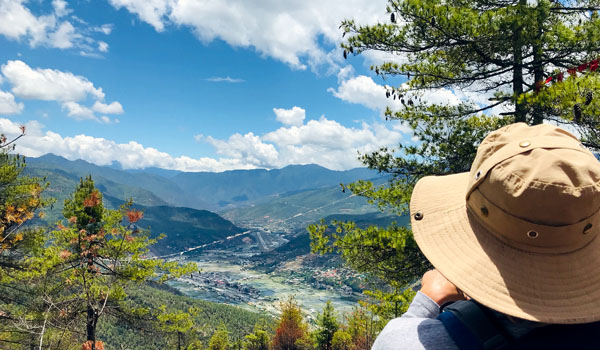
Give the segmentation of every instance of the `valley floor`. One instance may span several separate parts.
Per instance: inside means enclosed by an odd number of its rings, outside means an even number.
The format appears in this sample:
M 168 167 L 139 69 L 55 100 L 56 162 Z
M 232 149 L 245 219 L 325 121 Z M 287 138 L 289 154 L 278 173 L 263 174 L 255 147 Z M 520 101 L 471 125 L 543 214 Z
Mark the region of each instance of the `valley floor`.
M 240 245 L 207 249 L 197 249 L 191 254 L 178 255 L 175 259 L 198 264 L 199 272 L 169 283 L 174 287 L 189 296 L 200 299 L 240 306 L 248 310 L 265 311 L 274 315 L 278 313 L 278 303 L 293 295 L 309 319 L 314 319 L 319 311 L 321 312 L 327 301 L 331 301 L 339 314 L 351 311 L 362 294 L 343 284 L 344 278 L 348 278 L 352 273 L 347 270 L 325 266 L 305 266 L 303 263 L 307 256 L 301 256 L 283 263 L 270 271 L 256 268 L 257 262 L 251 258 L 265 251 L 265 248 L 273 248 L 287 242 L 278 235 L 264 232 L 253 232 L 254 241 L 246 240 Z

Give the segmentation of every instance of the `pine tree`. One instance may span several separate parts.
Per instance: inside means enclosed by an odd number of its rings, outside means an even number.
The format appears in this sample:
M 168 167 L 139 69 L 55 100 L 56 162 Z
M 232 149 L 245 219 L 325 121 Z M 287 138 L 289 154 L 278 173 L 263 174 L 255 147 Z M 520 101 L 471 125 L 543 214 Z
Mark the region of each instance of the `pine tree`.
M 354 309 L 351 314 L 347 316 L 347 333 L 350 334 L 352 341 L 352 350 L 370 350 L 377 336 L 385 324 L 385 320 L 380 319 L 366 307 L 359 306 Z
M 186 311 L 167 312 L 165 304 L 159 308 L 160 313 L 157 317 L 159 328 L 168 334 L 176 334 L 176 350 L 186 349 L 189 345 L 194 344 L 195 340 L 194 328 L 194 317 L 197 316 L 200 310 L 194 307 L 191 307 Z M 187 338 L 192 338 L 188 342 Z
M 316 338 L 317 344 L 317 348 L 320 350 L 332 350 L 332 341 L 334 333 L 340 328 L 335 315 L 335 311 L 331 301 L 327 301 L 322 313 L 318 315 L 317 322 Z
M 247 350 L 269 350 L 269 334 L 264 323 L 257 323 L 254 328 L 253 333 L 249 334 L 245 336 L 244 349 Z
M 135 223 L 143 217 L 143 213 L 131 208 L 131 202 L 126 203 L 118 210 L 109 210 L 103 207 L 102 195 L 95 187 L 91 176 L 81 180 L 72 196 L 65 201 L 63 213 L 68 225 L 59 224 L 58 229 L 52 232 L 48 247 L 39 259 L 40 275 L 44 277 L 44 296 L 56 310 L 57 318 L 65 320 L 65 327 L 77 327 L 80 314 L 85 316 L 83 321 L 86 338 L 84 346 L 92 350 L 100 349 L 103 345 L 97 338 L 96 330 L 100 317 L 106 314 L 111 314 L 116 317 L 131 315 L 139 317 L 149 314 L 148 310 L 131 305 L 127 298 L 125 287 L 151 280 L 164 281 L 169 278 L 191 273 L 197 269 L 194 265 L 181 266 L 176 262 L 167 262 L 157 259 L 146 258 L 149 248 L 157 240 L 149 238 L 149 232 L 138 228 Z M 126 216 L 129 224 L 125 227 L 122 222 Z
M 332 341 L 332 350 L 351 350 L 352 348 L 352 336 L 347 331 L 343 329 L 339 329 L 333 334 Z
M 505 105 L 510 109 L 515 121 L 537 124 L 554 114 L 545 106 L 522 99 L 524 93 L 539 91 L 548 77 L 561 70 L 566 71 L 598 58 L 600 47 L 596 44 L 600 38 L 599 4 L 593 0 L 573 1 L 569 2 L 512 0 L 499 2 L 473 0 L 469 1 L 411 0 L 390 0 L 387 9 L 390 16 L 390 23 L 367 26 L 358 25 L 352 21 L 343 21 L 342 26 L 344 33 L 351 35 L 343 46 L 348 53 L 358 54 L 368 50 L 392 52 L 405 58 L 403 63 L 389 62 L 373 67 L 376 73 L 383 76 L 405 75 L 408 79 L 407 86 L 391 89 L 388 94 L 394 98 L 400 98 L 408 107 L 396 117 L 413 115 L 405 119 L 411 120 L 420 115 L 436 114 L 459 117 L 489 110 L 496 106 Z M 495 98 L 475 109 L 473 102 L 447 109 L 429 109 L 423 104 L 416 103 L 409 92 L 438 88 L 463 89 L 474 92 L 495 94 Z
M 24 175 L 26 164 L 25 156 L 13 153 L 15 142 L 26 134 L 24 125 L 21 129 L 21 134 L 10 140 L 4 134 L 0 135 L 0 348 L 21 347 L 32 347 L 43 343 L 44 336 L 49 337 L 43 326 L 44 313 L 46 309 L 35 296 L 35 286 L 30 285 L 32 264 L 30 258 L 41 252 L 44 246 L 44 228 L 35 224 L 35 213 L 42 219 L 44 213 L 38 210 L 51 204 L 51 200 L 43 199 L 42 194 L 48 185 L 45 180 Z
M 224 324 L 221 324 L 210 339 L 208 350 L 229 350 L 231 347 L 229 336 L 229 332 L 227 330 Z
M 36 210 L 51 203 L 42 198 L 42 193 L 48 186 L 40 179 L 23 175 L 26 166 L 25 157 L 18 154 L 12 153 L 16 141 L 26 134 L 24 125 L 21 130 L 22 134 L 11 140 L 7 139 L 5 135 L 0 134 L 0 282 L 5 278 L 9 278 L 9 272 L 18 269 L 22 269 L 25 262 L 24 255 L 32 249 L 38 249 L 41 245 L 41 231 L 30 227 L 25 228 L 26 223 L 34 218 Z

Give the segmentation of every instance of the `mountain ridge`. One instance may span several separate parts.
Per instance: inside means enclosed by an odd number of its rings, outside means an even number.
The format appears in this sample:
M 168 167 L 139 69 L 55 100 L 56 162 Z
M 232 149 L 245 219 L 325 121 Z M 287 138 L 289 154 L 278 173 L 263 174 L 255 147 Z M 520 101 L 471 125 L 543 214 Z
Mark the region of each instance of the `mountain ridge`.
M 185 172 L 154 168 L 147 170 L 120 170 L 110 166 L 99 166 L 80 159 L 72 161 L 50 153 L 37 158 L 28 158 L 29 167 L 51 170 L 59 169 L 76 176 L 82 177 L 90 174 L 94 177 L 101 177 L 107 180 L 151 192 L 169 205 L 174 206 L 216 211 L 249 205 L 255 201 L 268 196 L 294 191 L 328 187 L 342 183 L 352 182 L 361 179 L 378 178 L 378 172 L 365 168 L 358 168 L 342 171 L 331 170 L 316 164 L 300 165 L 289 165 L 280 169 L 231 170 L 217 173 L 207 172 Z

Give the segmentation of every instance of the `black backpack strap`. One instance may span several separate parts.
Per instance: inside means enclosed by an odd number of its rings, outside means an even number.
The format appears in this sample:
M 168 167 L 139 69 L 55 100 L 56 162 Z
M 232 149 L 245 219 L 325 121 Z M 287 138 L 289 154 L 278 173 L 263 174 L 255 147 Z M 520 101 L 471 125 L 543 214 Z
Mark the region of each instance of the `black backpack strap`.
M 450 336 L 461 350 L 495 350 L 510 349 L 511 339 L 506 333 L 497 323 L 494 317 L 488 313 L 487 309 L 474 301 L 458 301 L 444 308 L 444 311 L 439 314 L 438 318 L 444 325 Z
M 569 349 L 586 350 L 599 349 L 598 336 L 600 333 L 600 321 L 594 323 L 563 325 L 549 325 L 535 329 L 518 340 L 515 344 L 514 350 L 558 350 Z

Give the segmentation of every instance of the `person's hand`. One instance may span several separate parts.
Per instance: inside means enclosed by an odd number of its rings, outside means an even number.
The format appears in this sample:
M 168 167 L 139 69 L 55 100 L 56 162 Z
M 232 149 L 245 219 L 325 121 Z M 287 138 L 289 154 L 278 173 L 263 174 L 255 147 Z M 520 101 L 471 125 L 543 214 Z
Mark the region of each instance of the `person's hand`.
M 437 270 L 433 269 L 428 271 L 423 275 L 421 283 L 421 292 L 425 294 L 437 304 L 440 306 L 448 302 L 460 300 L 467 300 L 468 297 L 453 284 L 449 281 Z

